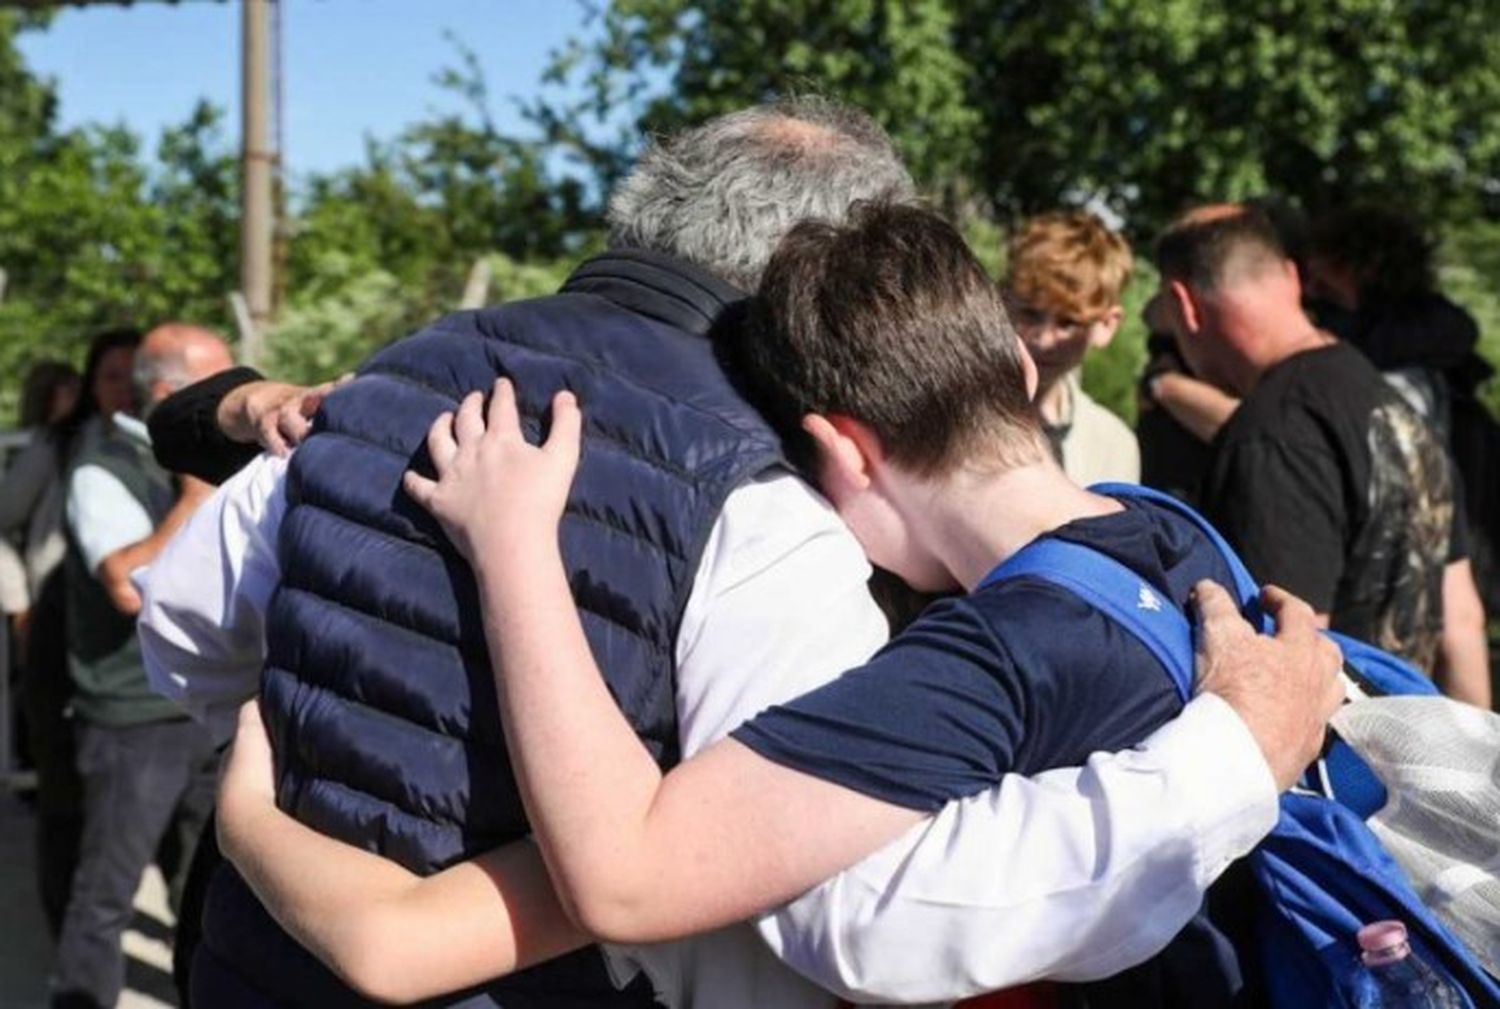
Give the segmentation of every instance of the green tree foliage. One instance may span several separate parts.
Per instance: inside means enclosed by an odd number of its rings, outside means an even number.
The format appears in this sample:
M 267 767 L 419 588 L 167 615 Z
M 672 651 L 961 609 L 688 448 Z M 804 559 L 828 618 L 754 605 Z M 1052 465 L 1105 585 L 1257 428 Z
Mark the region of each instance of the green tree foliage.
M 1313 214 L 1355 199 L 1392 201 L 1456 236 L 1478 214 L 1492 214 L 1500 180 L 1500 4 L 1493 0 L 919 0 L 618 0 L 594 11 L 591 33 L 559 53 L 550 74 L 583 98 L 542 103 L 532 115 L 604 176 L 628 163 L 641 135 L 802 88 L 823 91 L 870 109 L 893 134 L 924 186 L 961 219 L 990 266 L 999 258 L 985 219 L 1006 223 L 1057 206 L 1088 205 L 1112 210 L 1140 242 L 1188 204 L 1276 193 Z M 1110 349 L 1090 360 L 1084 378 L 1098 398 L 1129 418 L 1134 416 L 1133 376 L 1144 359 L 1144 333 L 1136 314 L 1155 278 L 1144 263 L 1127 292 L 1127 323 Z M 1450 242 L 1445 281 L 1479 313 L 1494 351 L 1500 315 L 1491 311 L 1500 265 L 1480 254 L 1497 232 Z
M 812 89 L 829 92 L 869 110 L 899 139 L 916 175 L 936 189 L 966 178 L 973 167 L 980 116 L 966 99 L 973 73 L 953 43 L 956 15 L 951 2 L 937 0 L 618 0 L 597 12 L 592 40 L 577 40 L 558 55 L 548 75 L 554 82 L 573 82 L 582 97 L 569 103 L 540 103 L 531 110 L 556 141 L 572 146 L 608 183 L 630 160 L 642 135 L 665 131 L 772 97 Z M 595 139 L 600 124 L 624 127 L 601 140 Z M 631 114 L 621 123 L 621 109 Z
M 1274 192 L 1312 212 L 1356 197 L 1389 200 L 1425 215 L 1443 237 L 1443 284 L 1480 317 L 1492 359 L 1500 340 L 1500 0 L 660 0 L 591 1 L 585 31 L 555 57 L 545 98 L 527 106 L 544 139 L 524 142 L 498 131 L 475 55 L 458 43 L 454 65 L 435 75 L 451 109 L 369 145 L 362 165 L 295 181 L 282 243 L 281 317 L 271 339 L 271 364 L 290 378 L 319 379 L 454 306 L 476 259 L 490 261 L 493 299 L 548 291 L 600 238 L 600 197 L 632 160 L 644 136 L 790 91 L 821 90 L 868 108 L 893 134 L 924 188 L 960 222 L 988 267 L 1001 271 L 1005 230 L 1021 216 L 1066 204 L 1109 208 L 1139 243 L 1184 204 Z M 183 316 L 227 327 L 227 293 L 238 285 L 235 149 L 215 110 L 204 105 L 150 146 L 120 127 L 57 128 L 55 91 L 28 71 L 13 43 L 18 31 L 46 28 L 44 17 L 0 12 L 0 263 L 10 281 L 0 312 L 0 412 L 6 412 L 26 363 L 43 356 L 77 356 L 89 334 L 101 326 Z M 1126 293 L 1127 322 L 1112 347 L 1088 362 L 1085 382 L 1102 401 L 1130 417 L 1144 336 L 1135 314 L 1155 281 L 1143 262 Z M 555 171 L 563 151 L 575 157 L 586 181 Z
M 370 141 L 364 165 L 306 180 L 291 197 L 283 253 L 281 315 L 270 336 L 270 365 L 288 377 L 312 381 L 350 367 L 370 351 L 455 307 L 473 262 L 490 259 L 493 297 L 521 297 L 555 289 L 565 274 L 564 262 L 596 243 L 597 215 L 582 183 L 549 174 L 544 147 L 502 135 L 494 125 L 486 86 L 473 54 L 459 46 L 457 65 L 435 76 L 440 87 L 459 100 L 459 110 L 411 126 L 387 142 Z M 6 296 L 0 303 L 0 416 L 11 417 L 19 384 L 31 362 L 51 356 L 78 361 L 92 333 L 111 325 L 147 326 L 169 318 L 189 319 L 234 332 L 227 295 L 239 286 L 237 148 L 223 132 L 220 111 L 201 103 L 181 125 L 167 129 L 149 154 L 123 126 L 58 130 L 54 89 L 27 71 L 13 42 L 19 31 L 46 27 L 44 19 L 0 13 L 0 268 L 7 272 Z
M 1489 0 L 1444 3 L 1437 0 L 1236 0 L 1047 0 L 954 0 L 962 11 L 955 40 L 976 71 L 971 99 L 985 120 L 980 135 L 980 186 L 999 206 L 1028 212 L 1081 198 L 1103 199 L 1139 229 L 1150 229 L 1187 203 L 1275 192 L 1290 196 L 1313 212 L 1357 198 L 1390 199 L 1448 221 L 1474 210 L 1484 187 L 1500 173 L 1500 6 Z
M 537 109 L 538 118 L 582 150 L 599 123 L 635 125 L 663 129 L 799 88 L 817 88 L 868 108 L 893 132 L 921 180 L 958 210 L 972 205 L 953 199 L 973 195 L 1003 217 L 1096 200 L 1114 208 L 1137 233 L 1147 233 L 1187 203 L 1279 192 L 1315 211 L 1351 199 L 1394 199 L 1448 222 L 1472 213 L 1500 170 L 1500 2 L 1477 0 L 1010 0 L 620 0 L 597 12 L 594 34 L 560 53 L 550 73 L 581 88 L 583 99 Z M 587 159 L 598 166 L 624 164 L 641 131 L 628 129 L 595 139 Z
M 505 136 L 494 125 L 488 88 L 474 53 L 455 41 L 459 65 L 438 72 L 434 82 L 460 101 L 461 110 L 410 126 L 390 142 L 369 141 L 364 165 L 309 180 L 293 218 L 287 271 L 288 299 L 271 339 L 273 370 L 293 380 L 316 381 L 351 367 L 371 351 L 453 308 L 476 259 L 490 260 L 492 299 L 524 297 L 557 289 L 566 272 L 557 262 L 582 250 L 598 221 L 579 180 L 555 178 L 548 172 L 542 146 Z
M 0 13 L 0 264 L 8 278 L 5 300 L 0 303 L 0 402 L 10 398 L 28 363 L 42 357 L 77 358 L 92 332 L 104 326 L 187 316 L 216 324 L 225 321 L 224 293 L 235 271 L 235 164 L 219 135 L 219 112 L 201 104 L 183 125 L 164 133 L 150 161 L 143 157 L 138 139 L 121 127 L 93 127 L 60 132 L 55 125 L 56 97 L 52 87 L 26 71 L 12 42 L 17 31 L 44 25 L 43 20 Z
M 360 263 L 355 257 L 329 248 L 310 270 L 308 280 L 287 305 L 273 332 L 268 372 L 289 381 L 314 384 L 353 369 L 374 350 L 421 327 L 435 317 L 453 309 L 459 289 L 448 290 L 446 300 L 413 296 L 402 280 L 390 271 Z M 568 260 L 519 262 L 502 253 L 485 255 L 491 273 L 490 302 L 539 296 L 557 291 L 572 266 Z M 427 302 L 442 301 L 429 311 Z

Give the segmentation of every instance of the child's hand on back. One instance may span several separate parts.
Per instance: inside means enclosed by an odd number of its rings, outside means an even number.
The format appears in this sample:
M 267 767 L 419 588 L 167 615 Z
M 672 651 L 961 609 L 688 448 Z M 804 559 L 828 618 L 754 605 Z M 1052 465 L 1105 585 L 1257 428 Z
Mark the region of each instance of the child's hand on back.
M 497 380 L 485 423 L 480 392 L 467 395 L 456 413 L 441 413 L 429 431 L 427 444 L 437 476 L 436 481 L 409 470 L 403 481 L 408 494 L 437 518 L 450 538 L 472 565 L 484 558 L 509 557 L 516 549 L 556 541 L 556 532 L 576 469 L 580 450 L 581 413 L 573 394 L 560 391 L 553 399 L 551 433 L 541 446 L 530 445 L 521 431 L 513 385 L 508 379 Z

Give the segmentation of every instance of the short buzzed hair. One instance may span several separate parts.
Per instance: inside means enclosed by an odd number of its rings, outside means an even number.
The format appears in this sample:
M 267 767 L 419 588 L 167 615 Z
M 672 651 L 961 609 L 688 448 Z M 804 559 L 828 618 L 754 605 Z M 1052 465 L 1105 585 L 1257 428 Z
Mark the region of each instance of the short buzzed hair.
M 1267 268 L 1285 263 L 1288 256 L 1275 228 L 1267 216 L 1257 209 L 1241 205 L 1219 205 L 1192 210 L 1173 222 L 1159 238 L 1156 247 L 1156 262 L 1163 279 L 1178 280 L 1204 290 L 1218 289 L 1258 275 Z
M 844 415 L 870 427 L 893 462 L 918 475 L 939 475 L 971 462 L 1019 466 L 1045 454 L 1037 416 L 1028 393 L 1020 341 L 1007 319 L 1000 292 L 955 229 L 934 212 L 909 206 L 860 203 L 844 223 L 806 222 L 791 229 L 772 258 L 757 296 L 752 301 L 738 356 L 753 399 L 786 437 L 789 451 L 804 466 L 811 462 L 811 448 L 800 426 L 805 414 Z
M 803 220 L 843 221 L 853 204 L 861 200 L 912 201 L 916 189 L 889 136 L 870 116 L 859 109 L 817 96 L 801 96 L 724 115 L 651 144 L 613 194 L 607 211 L 611 246 L 653 250 L 682 258 L 749 292 L 753 290 L 778 243 L 792 226 Z

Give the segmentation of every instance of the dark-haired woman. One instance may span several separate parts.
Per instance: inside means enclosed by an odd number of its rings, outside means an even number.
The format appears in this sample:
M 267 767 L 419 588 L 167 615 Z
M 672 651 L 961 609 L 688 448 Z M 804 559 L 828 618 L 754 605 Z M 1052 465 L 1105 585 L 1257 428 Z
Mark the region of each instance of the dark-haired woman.
M 62 561 L 66 549 L 63 528 L 64 493 L 62 479 L 70 453 L 113 414 L 133 407 L 132 368 L 139 332 L 120 329 L 98 334 L 90 345 L 82 380 L 68 365 L 39 365 L 28 378 L 23 396 L 23 420 L 32 428 L 30 441 L 0 482 L 0 536 L 20 535 L 31 604 L 22 639 L 22 698 L 38 780 L 38 886 L 50 933 L 56 938 L 68 900 L 82 826 L 81 787 L 76 768 L 73 734 L 64 713 L 72 690 L 67 669 Z

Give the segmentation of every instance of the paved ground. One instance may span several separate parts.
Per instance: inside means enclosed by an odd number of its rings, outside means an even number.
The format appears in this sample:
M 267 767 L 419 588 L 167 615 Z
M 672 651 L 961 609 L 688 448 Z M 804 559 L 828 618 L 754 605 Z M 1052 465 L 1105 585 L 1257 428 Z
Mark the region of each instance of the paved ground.
M 7 1009 L 46 1009 L 46 979 L 51 966 L 51 949 L 34 886 L 34 820 L 29 810 L 9 791 L 0 786 L 0 1005 Z M 121 998 L 118 1009 L 160 1009 L 176 1004 L 170 978 L 170 938 L 171 920 L 160 875 L 153 867 L 144 878 L 136 900 L 137 916 L 125 938 L 128 989 Z

